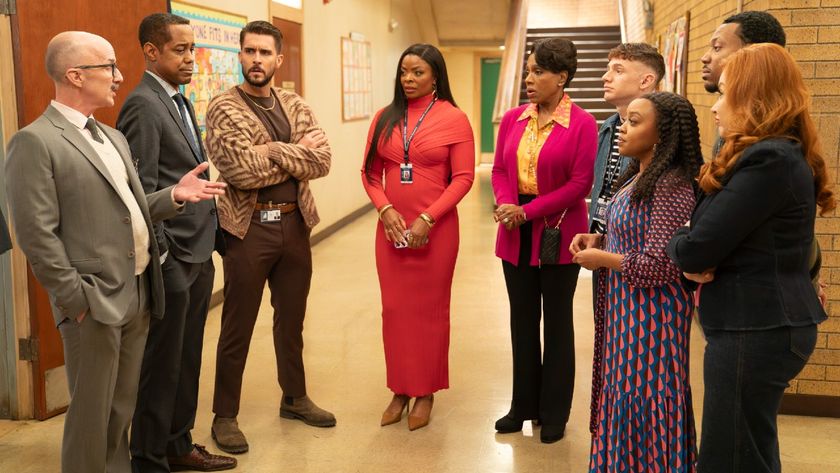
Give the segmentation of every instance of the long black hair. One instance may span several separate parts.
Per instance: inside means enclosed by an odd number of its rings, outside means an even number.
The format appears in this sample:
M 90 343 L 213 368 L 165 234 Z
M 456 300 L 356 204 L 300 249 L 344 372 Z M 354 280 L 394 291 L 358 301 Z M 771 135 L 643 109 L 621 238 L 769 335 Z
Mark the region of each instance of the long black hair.
M 694 108 L 687 99 L 679 95 L 667 92 L 654 92 L 641 96 L 653 104 L 656 115 L 656 124 L 659 141 L 655 148 L 651 163 L 639 177 L 631 196 L 631 201 L 637 204 L 652 197 L 657 181 L 667 172 L 673 172 L 679 177 L 693 184 L 696 190 L 696 177 L 703 162 L 700 146 L 699 129 Z M 640 168 L 639 160 L 633 160 L 616 182 L 616 190 L 638 173 Z
M 434 45 L 417 43 L 410 46 L 401 54 L 397 66 L 394 84 L 394 97 L 392 101 L 379 116 L 375 125 L 371 145 L 366 156 L 365 165 L 365 170 L 370 171 L 377 152 L 377 148 L 384 131 L 389 139 L 394 128 L 403 120 L 407 107 L 408 101 L 404 93 L 401 83 L 401 67 L 403 59 L 408 55 L 415 55 L 428 63 L 432 70 L 436 85 L 436 94 L 438 98 L 450 102 L 453 106 L 457 106 L 451 92 L 445 61 L 440 51 Z

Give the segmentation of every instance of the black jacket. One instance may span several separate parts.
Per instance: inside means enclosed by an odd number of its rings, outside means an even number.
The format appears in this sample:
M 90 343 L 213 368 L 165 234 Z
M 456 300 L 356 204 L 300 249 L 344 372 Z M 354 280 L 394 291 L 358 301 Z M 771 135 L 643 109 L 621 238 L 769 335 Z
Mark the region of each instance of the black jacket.
M 141 82 L 128 96 L 119 113 L 117 128 L 125 135 L 136 163 L 139 176 L 145 191 L 150 193 L 178 183 L 182 176 L 205 160 L 200 135 L 198 142 L 199 150 L 194 149 L 187 137 L 189 133 L 174 102 L 157 80 L 148 73 L 144 73 Z M 180 215 L 155 226 L 155 234 L 162 254 L 168 251 L 179 260 L 192 263 L 199 263 L 209 260 L 214 249 L 223 254 L 223 241 L 217 219 L 215 203 L 213 199 L 195 203 L 186 203 L 184 210 Z M 200 134 L 198 125 L 193 119 L 193 128 Z M 201 178 L 210 179 L 206 172 Z M 186 106 L 193 108 L 188 100 Z
M 759 330 L 785 326 L 802 326 L 815 324 L 827 319 L 809 277 L 809 253 L 814 235 L 814 223 L 816 211 L 814 178 L 798 144 L 784 139 L 767 139 L 747 148 L 723 184 L 721 191 L 701 197 L 692 216 L 689 228 L 680 229 L 670 241 L 667 251 L 672 260 L 685 272 L 696 273 L 715 267 L 715 280 L 702 286 L 699 306 L 701 326 L 708 329 L 739 330 Z

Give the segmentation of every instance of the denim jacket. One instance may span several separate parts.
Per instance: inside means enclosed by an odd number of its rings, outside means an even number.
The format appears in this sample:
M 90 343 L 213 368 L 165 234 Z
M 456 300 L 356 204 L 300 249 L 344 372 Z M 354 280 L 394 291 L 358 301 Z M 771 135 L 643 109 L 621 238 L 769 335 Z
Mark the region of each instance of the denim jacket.
M 599 130 L 598 137 L 598 148 L 594 168 L 594 184 L 590 196 L 590 200 L 588 220 L 590 232 L 592 228 L 592 220 L 596 210 L 598 197 L 601 193 L 607 164 L 613 147 L 613 133 L 620 125 L 620 115 L 617 113 L 605 120 Z M 631 161 L 631 158 L 622 156 L 621 158 L 619 176 L 625 171 Z

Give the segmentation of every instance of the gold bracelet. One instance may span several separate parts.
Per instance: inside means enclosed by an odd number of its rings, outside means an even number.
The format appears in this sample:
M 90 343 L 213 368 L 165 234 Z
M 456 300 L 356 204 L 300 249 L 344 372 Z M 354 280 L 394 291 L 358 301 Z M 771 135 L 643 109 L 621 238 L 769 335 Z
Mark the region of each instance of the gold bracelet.
M 430 229 L 434 226 L 435 222 L 427 213 L 424 212 L 419 215 L 419 218 L 423 220 L 429 227 Z
M 386 211 L 389 209 L 394 207 L 393 204 L 387 204 L 385 205 L 379 209 L 378 213 L 379 215 L 379 219 L 381 220 L 384 213 Z

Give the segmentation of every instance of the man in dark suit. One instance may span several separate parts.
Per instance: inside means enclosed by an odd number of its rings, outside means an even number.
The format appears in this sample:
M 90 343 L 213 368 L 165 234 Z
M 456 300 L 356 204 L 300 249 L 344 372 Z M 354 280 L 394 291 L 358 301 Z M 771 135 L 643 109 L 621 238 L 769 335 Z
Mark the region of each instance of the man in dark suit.
M 216 215 L 215 203 L 211 200 L 188 205 L 180 215 L 157 225 L 155 231 L 161 251 L 166 305 L 164 317 L 151 323 L 141 371 L 137 406 L 132 424 L 131 441 L 132 466 L 135 473 L 155 473 L 176 470 L 215 471 L 233 469 L 237 463 L 234 458 L 211 454 L 200 445 L 193 444 L 191 435 L 197 407 L 203 336 L 214 278 L 213 249 L 224 251 L 215 244 L 222 241 Z M 136 162 L 141 182 L 146 192 L 154 192 L 172 185 L 185 172 L 206 160 L 198 125 L 191 104 L 179 91 L 178 87 L 191 81 L 194 65 L 194 36 L 188 20 L 168 13 L 155 13 L 143 19 L 139 27 L 139 38 L 145 59 L 146 70 L 139 85 L 128 97 L 120 112 L 117 128 L 125 134 Z
M 16 178 L 8 181 L 8 194 L 17 240 L 37 278 L 49 294 L 53 315 L 63 340 L 70 401 L 65 421 L 61 463 L 63 473 L 129 473 L 128 427 L 134 411 L 140 369 L 150 317 L 159 318 L 163 315 L 163 282 L 158 245 L 151 230 L 153 222 L 177 215 L 184 203 L 210 199 L 223 193 L 223 185 L 198 178 L 207 168 L 207 163 L 196 166 L 172 186 L 146 196 L 133 166 L 129 147 L 122 133 L 95 121 L 93 111 L 111 106 L 122 79 L 112 46 L 104 38 L 85 32 L 63 32 L 53 38 L 46 49 L 46 68 L 55 85 L 55 98 L 40 117 L 11 137 L 5 171 Z

